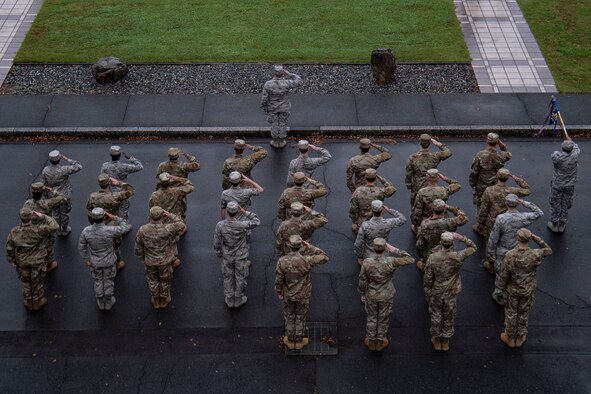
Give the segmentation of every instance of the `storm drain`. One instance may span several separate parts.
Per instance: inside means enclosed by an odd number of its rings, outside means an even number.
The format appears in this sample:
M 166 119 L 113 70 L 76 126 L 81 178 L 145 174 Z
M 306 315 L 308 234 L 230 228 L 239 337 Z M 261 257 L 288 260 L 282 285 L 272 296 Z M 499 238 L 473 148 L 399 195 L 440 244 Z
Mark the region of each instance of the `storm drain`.
M 310 342 L 307 346 L 300 350 L 291 350 L 285 347 L 285 355 L 292 356 L 332 356 L 338 354 L 337 331 L 337 326 L 336 322 L 307 322 L 306 332 Z

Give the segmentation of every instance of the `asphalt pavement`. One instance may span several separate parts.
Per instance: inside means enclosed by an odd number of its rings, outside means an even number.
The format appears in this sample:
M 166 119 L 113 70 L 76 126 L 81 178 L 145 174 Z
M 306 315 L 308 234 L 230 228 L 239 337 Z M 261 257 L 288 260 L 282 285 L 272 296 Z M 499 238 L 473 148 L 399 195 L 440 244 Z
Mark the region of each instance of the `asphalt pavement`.
M 0 265 L 0 392 L 305 392 L 485 392 L 591 392 L 591 290 L 589 282 L 590 269 L 586 249 L 590 217 L 585 198 L 591 191 L 588 173 L 591 142 L 581 141 L 580 180 L 566 233 L 557 236 L 547 229 L 549 187 L 552 165 L 548 155 L 561 145 L 557 140 L 507 139 L 513 157 L 507 168 L 526 179 L 533 191 L 529 199 L 542 208 L 546 214 L 529 228 L 550 243 L 554 253 L 539 268 L 535 305 L 530 315 L 530 333 L 523 349 L 509 349 L 498 339 L 503 327 L 503 310 L 492 301 L 493 279 L 482 268 L 484 243 L 470 228 L 476 217 L 467 175 L 473 155 L 484 146 L 481 140 L 446 141 L 455 155 L 438 167 L 445 175 L 458 179 L 464 188 L 448 201 L 465 209 L 471 221 L 459 231 L 476 241 L 479 249 L 462 268 L 463 290 L 458 299 L 456 331 L 448 354 L 436 353 L 430 345 L 428 310 L 423 298 L 421 273 L 413 266 L 403 267 L 395 273 L 396 296 L 389 334 L 391 346 L 381 354 L 372 354 L 364 347 L 365 313 L 356 288 L 359 269 L 352 248 L 354 239 L 348 215 L 350 193 L 345 183 L 346 161 L 358 152 L 357 144 L 350 141 L 324 140 L 319 143 L 331 152 L 333 159 L 313 176 L 331 189 L 327 197 L 317 200 L 316 209 L 325 213 L 330 222 L 314 234 L 313 243 L 328 252 L 330 263 L 312 270 L 313 293 L 308 321 L 337 323 L 338 356 L 314 357 L 285 357 L 280 342 L 283 331 L 281 304 L 274 292 L 274 232 L 280 223 L 276 216 L 277 200 L 283 188 L 289 161 L 297 155 L 293 142 L 283 151 L 274 151 L 253 170 L 253 177 L 266 191 L 253 200 L 253 210 L 261 217 L 262 225 L 251 233 L 252 266 L 247 290 L 248 302 L 241 310 L 231 311 L 224 306 L 220 265 L 212 249 L 213 231 L 218 220 L 222 161 L 233 153 L 229 141 L 161 141 L 141 143 L 114 141 L 143 162 L 145 171 L 129 175 L 128 181 L 137 189 L 131 201 L 130 220 L 135 230 L 124 239 L 122 250 L 127 266 L 117 275 L 115 288 L 117 303 L 110 312 L 100 311 L 95 304 L 90 273 L 77 254 L 77 237 L 87 224 L 85 205 L 88 194 L 98 188 L 96 180 L 101 163 L 107 160 L 110 141 L 95 143 L 1 144 L 0 153 L 5 163 L 0 198 L 5 218 L 0 225 L 3 235 L 18 224 L 18 210 L 27 197 L 30 183 L 37 180 L 53 148 L 83 163 L 83 172 L 71 176 L 74 192 L 71 217 L 72 235 L 57 239 L 55 253 L 60 265 L 45 281 L 49 305 L 35 314 L 24 309 L 19 282 L 10 264 Z M 178 246 L 182 265 L 176 272 L 172 286 L 173 301 L 165 311 L 153 310 L 142 266 L 133 253 L 133 239 L 139 226 L 147 222 L 147 202 L 155 184 L 155 172 L 171 144 L 197 156 L 202 169 L 190 176 L 197 190 L 189 196 L 187 222 L 189 230 Z M 381 166 L 379 173 L 392 181 L 399 191 L 385 202 L 410 217 L 409 194 L 404 185 L 404 165 L 409 155 L 418 149 L 417 141 L 383 140 L 395 157 Z M 391 232 L 389 242 L 414 254 L 414 239 L 408 224 Z M 267 140 L 248 140 L 252 144 L 267 144 Z

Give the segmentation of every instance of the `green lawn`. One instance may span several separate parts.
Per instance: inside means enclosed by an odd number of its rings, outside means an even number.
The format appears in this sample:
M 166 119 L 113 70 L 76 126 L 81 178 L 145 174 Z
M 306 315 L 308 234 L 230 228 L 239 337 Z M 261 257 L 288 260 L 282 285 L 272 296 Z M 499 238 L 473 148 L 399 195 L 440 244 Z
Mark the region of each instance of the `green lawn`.
M 591 0 L 517 0 L 543 53 L 555 79 L 558 89 L 562 92 L 591 92 Z
M 128 62 L 315 62 L 321 63 L 368 62 L 372 48 L 384 46 L 392 48 L 401 62 L 441 62 L 470 60 L 451 0 L 200 0 L 46 0 L 15 61 L 19 62 L 92 62 L 101 57 L 111 55 Z

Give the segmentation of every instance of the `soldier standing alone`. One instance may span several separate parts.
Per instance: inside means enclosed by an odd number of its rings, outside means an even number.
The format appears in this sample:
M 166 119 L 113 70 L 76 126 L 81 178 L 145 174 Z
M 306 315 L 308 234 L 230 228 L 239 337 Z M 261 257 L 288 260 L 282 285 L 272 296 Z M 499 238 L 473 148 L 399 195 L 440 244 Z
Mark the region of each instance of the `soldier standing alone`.
M 571 207 L 574 196 L 574 191 L 577 180 L 578 158 L 580 151 L 579 146 L 568 137 L 562 144 L 562 152 L 554 151 L 551 157 L 553 162 L 554 172 L 551 184 L 551 195 L 550 199 L 551 213 L 551 217 L 547 225 L 550 230 L 554 232 L 564 232 L 568 218 L 568 211 Z

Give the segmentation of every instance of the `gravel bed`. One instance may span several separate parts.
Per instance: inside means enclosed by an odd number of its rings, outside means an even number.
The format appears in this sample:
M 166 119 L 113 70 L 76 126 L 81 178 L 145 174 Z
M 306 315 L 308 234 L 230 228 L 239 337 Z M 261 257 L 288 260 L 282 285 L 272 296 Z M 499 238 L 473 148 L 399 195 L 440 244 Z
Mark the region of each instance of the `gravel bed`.
M 237 94 L 260 93 L 263 84 L 270 76 L 272 66 L 267 64 L 239 64 L 225 63 L 220 64 L 162 65 L 129 65 L 129 73 L 124 79 L 113 84 L 102 85 L 95 82 L 91 74 L 91 65 L 14 65 L 0 88 L 0 94 L 99 94 L 106 95 L 115 94 L 122 95 L 145 94 Z M 377 93 L 462 93 L 479 92 L 478 87 L 472 68 L 469 64 L 400 64 L 396 71 L 396 83 L 381 87 L 376 86 L 373 81 L 370 65 L 284 65 L 288 70 L 301 75 L 305 83 L 295 91 L 302 94 Z

